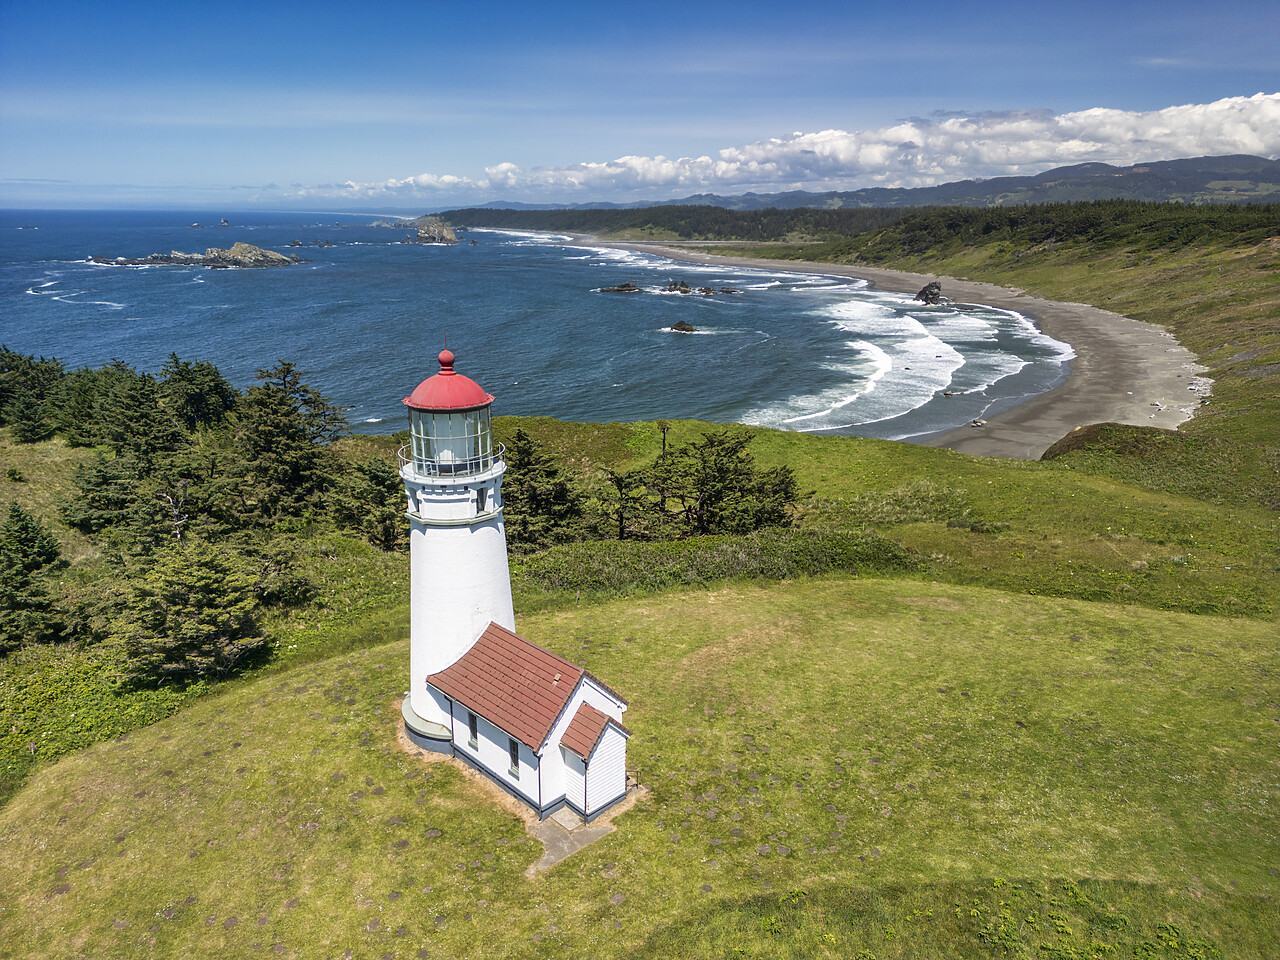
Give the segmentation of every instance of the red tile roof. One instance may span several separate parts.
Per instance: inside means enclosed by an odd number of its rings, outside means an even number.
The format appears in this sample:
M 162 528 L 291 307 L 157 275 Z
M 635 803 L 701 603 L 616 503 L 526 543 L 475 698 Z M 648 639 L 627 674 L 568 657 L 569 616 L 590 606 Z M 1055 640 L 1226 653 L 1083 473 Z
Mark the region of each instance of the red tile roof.
M 589 759 L 608 725 L 612 723 L 628 736 L 630 732 L 613 718 L 584 701 L 578 708 L 561 741 L 563 745 L 585 760 Z
M 582 669 L 495 623 L 490 623 L 471 649 L 447 669 L 427 677 L 427 681 L 446 695 L 493 723 L 536 752 L 541 749 L 583 674 Z

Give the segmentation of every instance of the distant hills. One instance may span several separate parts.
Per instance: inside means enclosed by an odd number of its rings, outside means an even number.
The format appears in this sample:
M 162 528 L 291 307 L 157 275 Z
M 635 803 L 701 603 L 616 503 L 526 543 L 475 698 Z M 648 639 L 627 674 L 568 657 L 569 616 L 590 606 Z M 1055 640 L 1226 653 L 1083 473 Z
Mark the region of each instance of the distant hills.
M 938 206 L 988 206 L 1115 199 L 1204 203 L 1280 202 L 1280 161 L 1243 154 L 1170 160 L 1119 167 L 1103 163 L 1086 163 L 1060 167 L 1031 176 L 958 181 L 931 187 L 909 188 L 866 188 L 854 191 L 755 193 L 732 196 L 700 194 L 672 200 L 629 203 L 533 204 L 495 201 L 478 208 L 525 209 L 631 209 L 670 205 L 706 205 L 738 210 L 814 208 L 827 209 Z

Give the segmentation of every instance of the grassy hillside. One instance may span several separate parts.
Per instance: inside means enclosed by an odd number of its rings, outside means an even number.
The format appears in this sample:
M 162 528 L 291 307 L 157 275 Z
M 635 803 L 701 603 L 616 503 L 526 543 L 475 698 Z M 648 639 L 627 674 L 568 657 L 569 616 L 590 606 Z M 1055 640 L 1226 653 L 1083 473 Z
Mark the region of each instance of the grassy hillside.
M 311 603 L 270 612 L 271 659 L 240 680 L 136 691 L 120 684 L 120 650 L 111 643 L 26 648 L 0 662 L 0 957 L 124 956 L 667 957 L 1268 957 L 1280 955 L 1278 622 L 1280 618 L 1280 285 L 1275 244 L 1096 248 L 995 238 L 876 257 L 887 266 L 991 280 L 1164 323 L 1213 368 L 1213 401 L 1179 432 L 1104 425 L 1071 435 L 1042 462 L 1010 462 L 882 441 L 753 429 L 752 449 L 761 466 L 790 465 L 805 495 L 794 532 L 661 543 L 568 544 L 512 561 L 519 630 L 599 674 L 631 701 L 629 762 L 652 792 L 606 838 L 531 881 L 524 873 L 542 852 L 516 820 L 449 765 L 425 765 L 399 751 L 395 702 L 407 683 L 407 558 L 316 523 L 298 525 L 298 566 L 316 590 Z M 16 499 L 54 530 L 70 563 L 57 586 L 87 617 L 114 577 L 96 543 L 63 525 L 57 509 L 85 452 L 56 440 L 19 445 L 0 427 L 0 504 Z M 497 419 L 500 440 L 524 428 L 589 488 L 656 458 L 663 439 L 657 424 L 571 424 L 541 418 Z M 351 459 L 393 454 L 397 438 L 348 438 L 338 452 Z M 776 248 L 778 256 L 860 257 L 850 246 Z M 666 441 L 693 440 L 711 425 L 675 420 Z
M 653 792 L 604 839 L 532 881 L 523 874 L 541 853 L 519 824 L 449 766 L 413 762 L 395 744 L 395 700 L 404 687 L 405 647 L 393 643 L 301 667 L 199 702 L 174 718 L 64 759 L 0 810 L 6 956 L 301 956 L 496 957 L 686 956 L 855 957 L 1051 956 L 1262 957 L 1279 953 L 1276 801 L 1275 625 L 928 583 L 837 579 L 772 586 L 737 586 L 523 616 L 520 630 L 608 678 L 631 700 L 629 761 Z
M 1140 456 L 1117 455 L 1103 470 L 1072 456 L 1041 463 L 975 459 L 947 451 L 882 441 L 753 429 L 753 448 L 762 466 L 791 464 L 807 497 L 798 518 L 799 534 L 848 535 L 856 544 L 871 535 L 912 552 L 919 569 L 896 576 L 1044 595 L 1272 620 L 1280 609 L 1280 515 L 1257 500 L 1276 483 L 1212 481 L 1230 475 L 1229 461 L 1199 457 L 1166 471 L 1167 457 L 1147 470 Z M 212 689 L 208 682 L 188 690 L 135 691 L 120 684 L 122 652 L 115 645 L 27 650 L 0 660 L 0 797 L 18 788 L 31 771 L 75 750 L 167 715 Z M 863 566 L 787 560 L 786 543 L 753 541 L 706 547 L 710 561 L 666 545 L 566 545 L 512 563 L 517 612 L 530 613 L 742 576 L 771 579 Z M 321 527 L 301 540 L 300 568 L 317 590 L 314 603 L 274 613 L 267 623 L 274 671 L 404 636 L 408 617 L 406 558 Z M 51 441 L 2 447 L 33 481 L 0 480 L 0 498 L 17 497 L 42 512 L 73 560 L 62 576 L 62 589 L 85 598 L 111 588 L 110 570 L 88 542 L 60 523 L 53 503 L 68 492 L 69 467 L 85 452 Z M 625 469 L 653 460 L 662 444 L 655 424 L 570 424 L 543 418 L 498 418 L 499 437 L 524 427 L 579 476 L 591 478 L 602 468 Z M 675 420 L 668 438 L 674 444 L 696 436 L 711 425 Z M 359 439 L 360 454 L 396 446 L 394 441 Z M 891 557 L 871 569 L 899 569 Z
M 796 470 L 801 491 L 812 491 L 798 520 L 802 528 L 817 530 L 871 529 L 918 552 L 924 577 L 1030 593 L 1134 603 L 1162 608 L 1272 618 L 1280 609 L 1280 514 L 1259 503 L 1255 495 L 1280 496 L 1274 476 L 1240 491 L 1224 480 L 1222 495 L 1203 496 L 1198 488 L 1170 490 L 1135 466 L 1140 483 L 1095 472 L 1069 457 L 1043 463 L 972 458 L 949 451 L 870 439 L 835 437 L 753 428 L 753 449 L 762 466 L 789 464 Z M 586 473 L 601 465 L 620 470 L 654 458 L 661 446 L 657 428 L 652 423 L 596 425 L 525 419 L 525 428 Z M 694 421 L 673 421 L 669 441 L 675 444 L 709 427 Z M 552 601 L 519 578 L 515 586 L 526 607 Z M 1225 474 L 1223 461 L 1195 461 L 1206 474 Z M 513 429 L 515 421 L 498 420 L 498 431 Z

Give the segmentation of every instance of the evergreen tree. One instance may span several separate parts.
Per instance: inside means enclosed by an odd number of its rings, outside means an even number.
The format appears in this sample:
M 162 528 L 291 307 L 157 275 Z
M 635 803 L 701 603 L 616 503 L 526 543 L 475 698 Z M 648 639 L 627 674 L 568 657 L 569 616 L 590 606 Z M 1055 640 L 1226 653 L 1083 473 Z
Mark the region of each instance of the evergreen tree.
M 152 376 L 129 371 L 129 375 L 119 375 L 97 410 L 103 439 L 115 449 L 118 457 L 133 463 L 139 476 L 149 476 L 161 458 L 177 449 L 185 439 L 184 431 L 175 417 L 162 405 L 160 387 Z
M 58 432 L 73 446 L 93 446 L 108 444 L 114 448 L 119 438 L 128 431 L 133 413 L 126 396 L 131 390 L 139 389 L 136 382 L 143 376 L 126 363 L 117 360 L 98 368 L 80 368 L 63 377 L 51 402 Z
M 24 395 L 43 413 L 45 404 L 57 390 L 65 374 L 62 362 L 56 359 L 19 354 L 0 344 L 0 424 L 12 422 L 9 418 L 22 408 L 12 408 L 11 403 L 15 398 Z
M 0 654 L 25 644 L 56 641 L 63 633 L 63 625 L 48 592 L 45 573 L 62 565 L 59 543 L 39 520 L 15 502 L 10 504 L 4 522 L 0 526 Z
M 6 421 L 11 425 L 14 439 L 21 443 L 35 443 L 46 439 L 53 433 L 53 426 L 47 415 L 45 406 L 30 391 L 20 387 L 12 393 L 4 411 Z
M 213 364 L 204 361 L 188 362 L 171 353 L 161 372 L 160 396 L 166 408 L 183 426 L 188 433 L 200 427 L 221 424 L 235 407 L 239 394 Z
M 243 558 L 225 546 L 215 546 L 196 537 L 160 550 L 146 576 L 132 586 L 130 599 L 117 631 L 128 659 L 128 675 L 137 682 L 160 682 L 227 675 L 241 665 L 246 657 L 267 643 L 256 626 L 255 572 Z
M 604 512 L 618 540 L 645 539 L 648 532 L 645 521 L 654 515 L 646 496 L 645 475 L 642 471 L 618 472 L 606 470 L 605 475 L 613 488 L 604 497 Z
M 136 475 L 129 465 L 121 459 L 106 453 L 100 453 L 78 468 L 71 479 L 77 493 L 62 504 L 63 518 L 68 525 L 86 534 L 95 534 L 127 522 L 137 504 Z
M 272 371 L 258 370 L 260 384 L 250 387 L 237 406 L 236 449 L 246 487 L 246 506 L 268 522 L 304 515 L 333 480 L 333 465 L 323 448 L 346 426 L 339 410 L 301 381 L 301 373 L 291 364 L 282 361 Z
M 658 459 L 648 473 L 648 491 L 660 516 L 676 520 L 685 535 L 745 533 L 762 527 L 785 524 L 798 497 L 794 473 L 787 466 L 758 471 L 748 447 L 751 440 L 750 434 L 721 430 L 706 434 L 701 440 L 681 445 Z
M 334 520 L 339 526 L 356 531 L 370 543 L 384 550 L 393 550 L 404 545 L 407 539 L 407 525 L 405 521 L 405 493 L 396 467 L 383 457 L 371 457 L 345 464 L 331 503 Z
M 60 544 L 39 518 L 32 515 L 16 502 L 11 502 L 5 520 L 0 526 L 0 552 L 8 556 L 14 565 L 29 573 L 38 573 L 48 568 L 63 565 Z
M 508 542 L 518 549 L 531 550 L 542 549 L 554 543 L 578 539 L 582 514 L 582 497 L 560 473 L 560 469 L 548 452 L 519 428 L 506 452 L 505 460 L 507 469 L 503 482 L 504 522 Z
M 0 552 L 0 655 L 28 643 L 54 642 L 62 636 L 63 628 L 42 577 L 28 572 L 10 558 L 6 553 Z

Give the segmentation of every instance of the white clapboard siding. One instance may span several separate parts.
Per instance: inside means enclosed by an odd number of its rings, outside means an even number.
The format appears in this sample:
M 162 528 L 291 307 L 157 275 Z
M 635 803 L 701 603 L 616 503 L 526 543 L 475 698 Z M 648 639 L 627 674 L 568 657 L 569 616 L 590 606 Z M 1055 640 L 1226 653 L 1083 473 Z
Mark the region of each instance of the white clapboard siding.
M 626 736 L 611 723 L 606 729 L 591 757 L 587 771 L 587 808 L 584 812 L 590 814 L 625 794 L 626 780 Z
M 586 796 L 585 778 L 586 770 L 584 763 L 578 756 L 568 749 L 561 748 L 560 753 L 563 760 L 563 794 L 566 800 L 585 814 L 583 808 Z
M 478 735 L 476 748 L 470 747 L 467 708 L 457 705 L 453 718 L 453 742 L 456 752 L 470 759 L 497 780 L 536 806 L 539 798 L 538 771 L 540 760 L 527 746 L 520 744 L 518 773 L 513 775 L 510 769 L 509 734 L 482 717 L 477 717 Z

